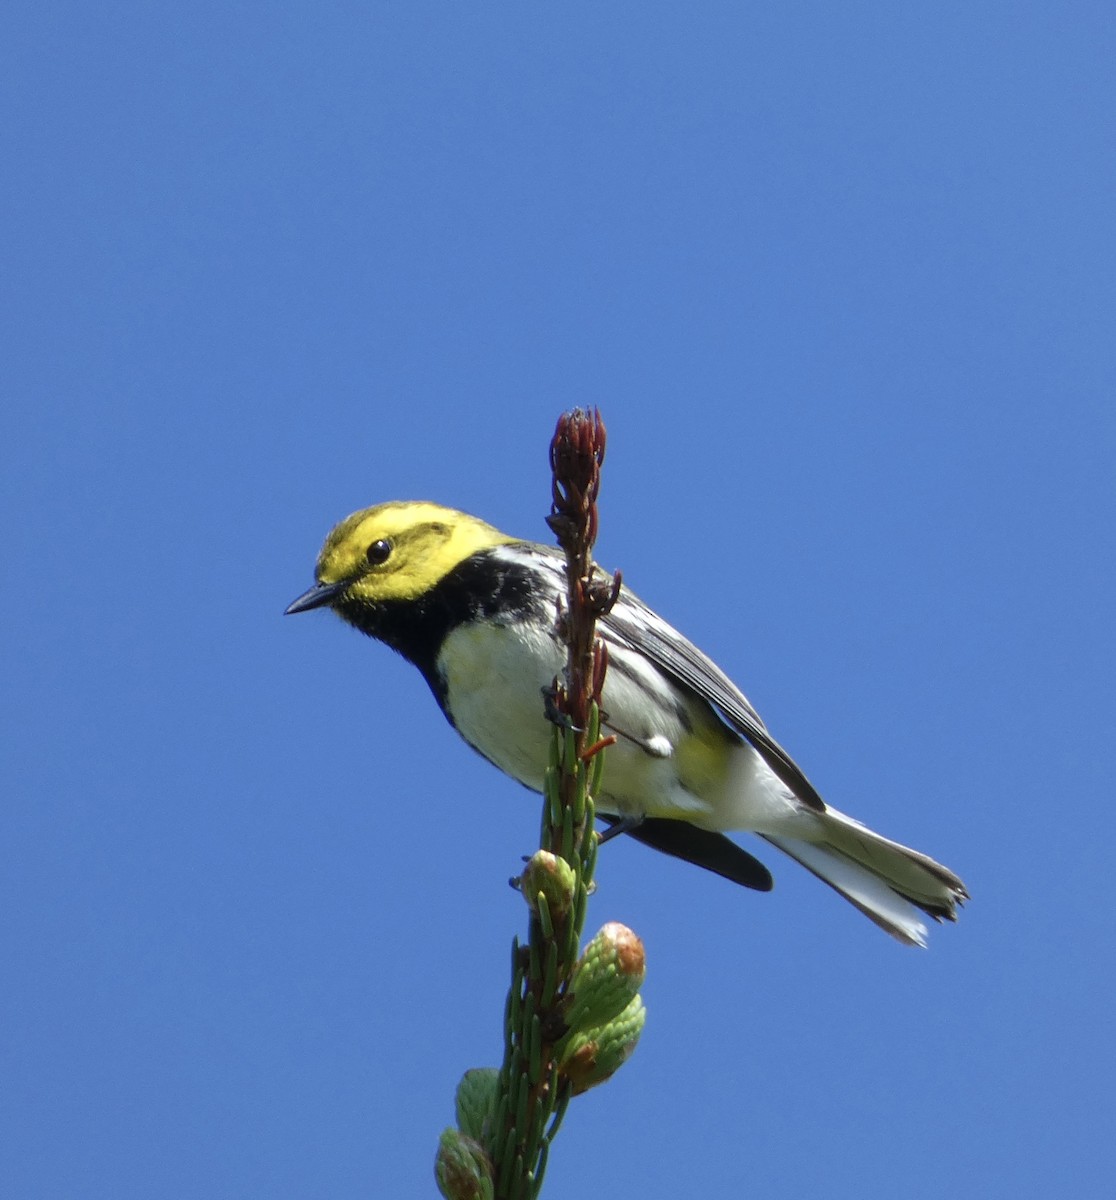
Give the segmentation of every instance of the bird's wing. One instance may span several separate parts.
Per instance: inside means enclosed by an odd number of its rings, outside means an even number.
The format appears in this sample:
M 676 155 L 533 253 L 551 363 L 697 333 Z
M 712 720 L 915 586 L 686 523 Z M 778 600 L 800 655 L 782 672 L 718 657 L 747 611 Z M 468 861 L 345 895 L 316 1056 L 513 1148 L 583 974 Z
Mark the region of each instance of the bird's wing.
M 723 834 L 702 829 L 687 822 L 661 818 L 646 818 L 624 832 L 634 839 L 656 850 L 709 870 L 733 882 L 758 891 L 770 891 L 773 886 L 772 876 L 764 864 Z M 601 813 L 601 818 L 611 826 L 617 824 L 619 819 Z
M 711 705 L 726 724 L 749 742 L 779 779 L 808 807 L 824 813 L 826 807 L 820 796 L 791 757 L 768 732 L 757 712 L 740 690 L 716 664 L 630 592 L 623 588 L 617 603 L 598 623 L 603 637 L 644 655 L 660 669 Z

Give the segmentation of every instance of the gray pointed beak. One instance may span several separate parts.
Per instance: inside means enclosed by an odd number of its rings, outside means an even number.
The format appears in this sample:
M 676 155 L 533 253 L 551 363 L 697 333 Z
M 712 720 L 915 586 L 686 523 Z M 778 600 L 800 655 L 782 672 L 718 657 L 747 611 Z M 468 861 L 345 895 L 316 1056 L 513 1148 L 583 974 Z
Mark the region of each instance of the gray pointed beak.
M 285 610 L 284 615 L 290 615 L 307 611 L 320 607 L 329 605 L 347 589 L 352 580 L 346 579 L 333 584 L 316 584 L 293 601 Z

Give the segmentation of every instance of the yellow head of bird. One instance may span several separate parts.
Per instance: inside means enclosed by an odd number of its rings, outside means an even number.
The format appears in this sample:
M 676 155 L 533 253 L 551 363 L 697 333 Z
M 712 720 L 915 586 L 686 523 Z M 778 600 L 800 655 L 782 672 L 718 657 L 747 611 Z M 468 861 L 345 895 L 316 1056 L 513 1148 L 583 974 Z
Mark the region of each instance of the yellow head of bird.
M 481 550 L 515 541 L 495 528 L 467 514 L 424 501 L 386 503 L 352 513 L 328 534 L 316 566 L 317 585 L 291 604 L 288 613 L 340 602 L 370 605 L 395 600 L 412 600 L 427 593 L 459 563 Z

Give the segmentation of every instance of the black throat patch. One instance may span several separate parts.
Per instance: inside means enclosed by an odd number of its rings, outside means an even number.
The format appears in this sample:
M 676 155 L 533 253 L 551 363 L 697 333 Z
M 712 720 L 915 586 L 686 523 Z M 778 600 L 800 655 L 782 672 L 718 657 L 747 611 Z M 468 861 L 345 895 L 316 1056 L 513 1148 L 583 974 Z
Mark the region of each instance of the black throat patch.
M 336 605 L 336 611 L 349 623 L 367 635 L 382 641 L 419 668 L 444 710 L 444 689 L 436 669 L 436 660 L 449 631 L 480 619 L 503 625 L 524 619 L 553 619 L 555 598 L 540 586 L 539 574 L 527 564 L 501 554 L 499 548 L 476 553 L 456 566 L 428 592 L 414 599 L 364 603 L 346 600 Z

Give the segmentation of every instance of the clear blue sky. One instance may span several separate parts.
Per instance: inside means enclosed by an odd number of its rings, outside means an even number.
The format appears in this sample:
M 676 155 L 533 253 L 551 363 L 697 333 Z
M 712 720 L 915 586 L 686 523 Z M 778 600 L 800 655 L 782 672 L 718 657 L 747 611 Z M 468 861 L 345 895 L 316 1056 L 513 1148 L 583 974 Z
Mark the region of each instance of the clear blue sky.
M 1106 1195 L 1112 1179 L 1114 599 L 1116 12 L 1110 3 L 467 4 L 29 4 L 16 0 L 1 39 L 0 474 L 4 587 L 0 841 L 0 1194 L 21 1200 L 430 1197 L 432 1156 L 462 1070 L 497 1062 L 509 946 L 526 913 L 505 882 L 536 835 L 537 803 L 457 743 L 414 670 L 324 613 L 284 620 L 329 526 L 352 509 L 390 498 L 436 498 L 528 536 L 547 537 L 547 440 L 563 407 L 599 403 L 610 429 L 599 557 L 725 665 L 830 802 L 955 867 L 974 895 L 958 926 L 934 929 L 928 953 L 902 949 L 774 851 L 775 893 L 759 897 L 628 844 L 607 849 L 589 919 L 627 921 L 648 944 L 647 1029 L 637 1055 L 612 1084 L 576 1102 L 554 1152 L 548 1190 L 633 1196 L 886 1197 Z

